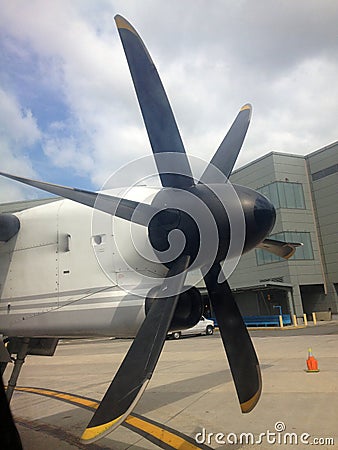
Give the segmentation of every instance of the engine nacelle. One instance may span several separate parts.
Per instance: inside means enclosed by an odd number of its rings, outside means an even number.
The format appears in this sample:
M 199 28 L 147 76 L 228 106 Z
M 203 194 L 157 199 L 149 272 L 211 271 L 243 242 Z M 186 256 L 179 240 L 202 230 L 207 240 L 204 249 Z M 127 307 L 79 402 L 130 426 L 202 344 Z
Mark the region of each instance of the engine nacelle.
M 194 287 L 191 287 L 180 294 L 180 295 L 170 327 L 168 331 L 176 331 L 190 328 L 196 325 L 201 318 L 203 313 L 203 304 L 202 297 L 198 289 Z M 155 287 L 150 290 L 145 301 L 145 313 L 147 315 L 153 302 L 159 287 Z

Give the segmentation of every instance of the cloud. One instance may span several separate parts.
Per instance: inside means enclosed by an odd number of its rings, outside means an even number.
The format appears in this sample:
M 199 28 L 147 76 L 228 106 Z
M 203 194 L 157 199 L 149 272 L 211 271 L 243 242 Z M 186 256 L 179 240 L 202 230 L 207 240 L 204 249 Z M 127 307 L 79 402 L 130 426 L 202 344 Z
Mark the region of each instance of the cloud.
M 142 36 L 158 68 L 175 113 L 180 130 L 188 151 L 207 160 L 211 158 L 241 106 L 248 101 L 254 105 L 254 115 L 238 164 L 243 164 L 271 150 L 306 154 L 337 139 L 334 121 L 338 114 L 338 107 L 335 101 L 338 84 L 338 43 L 336 37 L 338 10 L 336 2 L 323 0 L 320 4 L 314 0 L 279 0 L 272 2 L 265 0 L 232 2 L 197 0 L 162 2 L 145 0 L 141 3 L 125 0 L 94 2 L 85 0 L 70 2 L 63 0 L 53 3 L 36 0 L 28 3 L 7 2 L 0 17 L 0 23 L 4 60 L 0 78 L 5 94 L 10 92 L 21 115 L 21 127 L 26 126 L 33 133 L 31 139 L 19 139 L 16 146 L 7 140 L 7 161 L 23 159 L 21 170 L 32 170 L 32 160 L 29 148 L 38 147 L 34 154 L 35 159 L 44 160 L 37 174 L 48 181 L 49 172 L 53 172 L 55 182 L 72 181 L 73 174 L 88 178 L 88 183 L 100 187 L 110 173 L 128 161 L 151 152 L 119 38 L 112 18 L 117 13 L 125 15 L 135 26 Z M 13 121 L 2 122 L 7 134 L 13 136 Z
M 35 175 L 32 166 L 29 151 L 41 138 L 41 134 L 34 118 L 29 110 L 23 111 L 14 98 L 0 88 L 0 149 L 1 171 L 31 176 Z M 29 195 L 30 191 L 12 182 L 5 180 L 0 180 L 0 201 L 2 202 L 18 200 L 24 196 Z
M 19 147 L 24 142 L 28 147 L 33 145 L 40 137 L 40 133 L 37 126 L 35 119 L 34 119 L 30 110 L 22 110 L 14 98 L 9 95 L 0 88 L 0 124 L 1 136 L 15 149 Z

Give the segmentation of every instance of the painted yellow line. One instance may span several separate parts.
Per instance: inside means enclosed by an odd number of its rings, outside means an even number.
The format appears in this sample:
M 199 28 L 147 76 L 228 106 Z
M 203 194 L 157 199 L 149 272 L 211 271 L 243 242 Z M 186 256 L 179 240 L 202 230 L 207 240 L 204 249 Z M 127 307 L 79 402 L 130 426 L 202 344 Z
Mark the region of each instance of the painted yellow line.
M 175 434 L 175 430 L 136 415 L 130 414 L 125 420 L 122 425 L 140 434 L 144 437 L 153 442 L 158 440 L 158 446 L 162 443 L 166 445 L 166 448 L 171 447 L 172 449 L 187 450 L 197 450 L 206 449 L 210 448 L 205 445 L 199 446 L 195 444 L 193 439 L 180 434 Z M 99 407 L 99 402 L 94 400 L 88 399 L 80 396 L 76 396 L 71 394 L 48 389 L 32 387 L 17 387 L 14 389 L 18 391 L 37 394 L 61 400 L 79 406 L 83 406 L 90 409 L 95 410 Z
M 72 395 L 73 394 L 64 393 L 52 390 L 38 388 L 30 387 L 16 387 L 15 390 L 20 391 L 39 394 L 42 395 L 56 398 L 73 403 L 80 406 L 85 406 L 93 409 L 97 409 L 99 402 Z
M 145 421 L 139 418 L 130 415 L 125 421 L 134 428 L 144 431 L 157 439 L 162 442 L 170 446 L 175 449 L 186 450 L 196 450 L 201 449 L 190 442 L 179 436 L 161 427 Z

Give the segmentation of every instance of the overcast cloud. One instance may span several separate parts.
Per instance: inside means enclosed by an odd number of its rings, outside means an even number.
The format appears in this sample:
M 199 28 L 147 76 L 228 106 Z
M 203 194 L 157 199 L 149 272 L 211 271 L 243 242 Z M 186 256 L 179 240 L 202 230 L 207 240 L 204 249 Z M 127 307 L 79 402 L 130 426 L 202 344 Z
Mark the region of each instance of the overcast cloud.
M 241 106 L 248 101 L 253 104 L 253 118 L 237 167 L 273 150 L 301 154 L 305 154 L 338 140 L 336 125 L 338 114 L 338 3 L 334 0 L 279 0 L 234 1 L 218 0 L 130 1 L 57 0 L 1 1 L 0 21 L 0 146 L 1 170 L 63 184 L 98 189 L 110 174 L 132 159 L 149 154 L 150 149 L 122 48 L 113 18 L 118 13 L 126 17 L 140 33 L 156 64 L 172 104 L 187 152 L 209 160 L 220 143 Z M 31 189 L 24 189 L 13 182 L 0 180 L 0 202 L 45 195 Z

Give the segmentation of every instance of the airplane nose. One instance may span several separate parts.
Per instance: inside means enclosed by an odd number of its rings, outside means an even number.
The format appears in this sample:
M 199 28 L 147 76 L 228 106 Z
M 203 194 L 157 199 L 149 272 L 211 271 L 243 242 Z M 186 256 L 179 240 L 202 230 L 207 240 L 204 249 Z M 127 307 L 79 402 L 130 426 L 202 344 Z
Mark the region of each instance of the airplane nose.
M 254 216 L 257 228 L 260 232 L 262 239 L 269 235 L 273 228 L 276 220 L 276 211 L 274 205 L 270 202 L 271 201 L 262 194 L 258 194 L 255 201 L 254 210 Z

